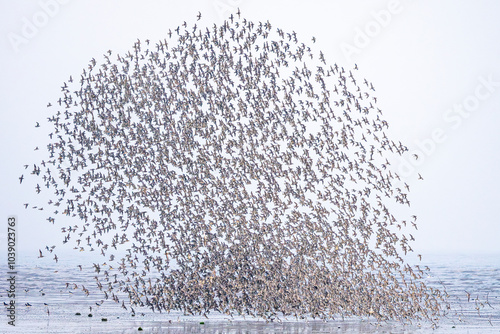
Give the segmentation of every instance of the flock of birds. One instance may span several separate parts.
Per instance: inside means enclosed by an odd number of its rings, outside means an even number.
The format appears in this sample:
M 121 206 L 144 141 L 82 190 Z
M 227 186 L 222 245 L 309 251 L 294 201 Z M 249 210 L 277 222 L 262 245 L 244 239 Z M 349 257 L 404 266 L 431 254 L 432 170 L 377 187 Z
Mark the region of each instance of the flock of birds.
M 48 221 L 54 225 L 58 216 L 69 216 L 62 220 L 63 243 L 73 243 L 76 250 L 100 252 L 106 261 L 92 264 L 97 286 L 106 298 L 122 304 L 123 308 L 143 306 L 158 311 L 182 310 L 186 314 L 208 315 L 212 311 L 235 315 L 247 315 L 269 319 L 287 317 L 328 319 L 355 315 L 406 321 L 437 318 L 443 313 L 444 292 L 426 286 L 421 280 L 426 269 L 406 264 L 402 255 L 412 251 L 406 231 L 416 225 L 416 215 L 402 221 L 391 213 L 392 208 L 409 206 L 409 186 L 390 168 L 390 158 L 405 153 L 407 147 L 386 137 L 387 123 L 382 117 L 372 83 L 356 78 L 357 65 L 351 70 L 327 63 L 323 54 L 300 42 L 296 33 L 273 28 L 269 21 L 255 23 L 241 17 L 239 10 L 220 25 L 203 28 L 185 22 L 159 43 L 138 40 L 127 54 L 114 56 L 112 50 L 103 55 L 101 63 L 93 58 L 80 77 L 64 82 L 61 99 L 50 105 L 48 157 L 32 167 L 31 175 L 37 177 L 35 192 L 50 195 Z M 47 247 L 40 256 L 55 249 Z

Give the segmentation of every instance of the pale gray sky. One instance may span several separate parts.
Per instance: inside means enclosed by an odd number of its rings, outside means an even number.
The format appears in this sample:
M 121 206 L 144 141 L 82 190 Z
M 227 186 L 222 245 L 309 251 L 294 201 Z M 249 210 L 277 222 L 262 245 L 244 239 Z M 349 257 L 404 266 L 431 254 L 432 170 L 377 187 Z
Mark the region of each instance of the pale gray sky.
M 21 251 L 61 243 L 60 231 L 46 221 L 47 213 L 24 209 L 23 203 L 37 200 L 35 191 L 19 185 L 18 176 L 26 174 L 22 164 L 37 162 L 43 158 L 41 151 L 33 151 L 35 146 L 44 147 L 48 129 L 35 129 L 34 124 L 50 115 L 45 105 L 59 97 L 60 87 L 71 75 L 77 76 L 93 57 L 99 57 L 109 49 L 122 54 L 129 50 L 137 38 L 157 41 L 186 20 L 191 24 L 201 10 L 203 24 L 219 23 L 238 7 L 246 18 L 253 21 L 270 21 L 273 26 L 297 33 L 299 39 L 309 41 L 315 36 L 317 49 L 322 50 L 328 62 L 351 68 L 355 62 L 359 66 L 359 74 L 374 83 L 379 105 L 390 125 L 389 135 L 407 145 L 411 151 L 393 167 L 410 183 L 412 210 L 418 217 L 419 229 L 415 233 L 414 250 L 419 253 L 434 252 L 500 252 L 500 228 L 497 205 L 499 199 L 500 127 L 500 31 L 497 15 L 500 11 L 500 3 L 494 0 L 469 2 L 441 1 L 302 1 L 210 0 L 198 1 L 10 1 L 2 0 L 0 14 L 0 110 L 2 117 L 0 124 L 0 152 L 2 159 L 0 182 L 1 241 L 4 245 L 7 215 L 17 214 L 21 223 L 19 233 Z M 416 162 L 410 155 L 414 153 L 420 156 Z M 425 181 L 417 181 L 419 172 Z

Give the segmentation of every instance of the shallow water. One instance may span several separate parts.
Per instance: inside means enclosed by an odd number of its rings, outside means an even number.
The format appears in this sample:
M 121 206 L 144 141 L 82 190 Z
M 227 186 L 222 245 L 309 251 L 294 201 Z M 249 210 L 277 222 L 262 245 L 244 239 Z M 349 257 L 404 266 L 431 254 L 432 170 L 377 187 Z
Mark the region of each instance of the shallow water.
M 57 264 L 46 258 L 20 257 L 16 287 L 17 294 L 16 305 L 16 327 L 8 326 L 6 306 L 2 307 L 0 318 L 0 332 L 5 333 L 137 333 L 140 326 L 143 333 L 329 333 L 333 332 L 366 333 L 422 333 L 432 331 L 430 322 L 404 326 L 398 323 L 386 323 L 378 324 L 374 321 L 357 318 L 324 322 L 320 321 L 285 319 L 268 323 L 263 320 L 239 317 L 231 319 L 225 315 L 210 315 L 209 319 L 202 317 L 184 316 L 178 312 L 167 314 L 154 313 L 147 309 L 135 309 L 136 315 L 132 316 L 130 308 L 126 310 L 111 300 L 106 300 L 101 304 L 103 296 L 97 293 L 92 272 L 88 266 L 81 271 L 77 266 L 81 259 L 62 260 Z M 424 279 L 431 286 L 440 288 L 445 287 L 452 307 L 447 316 L 439 321 L 437 330 L 432 332 L 469 333 L 500 333 L 500 255 L 427 255 L 419 265 L 423 266 L 428 265 L 431 269 L 430 275 Z M 8 303 L 6 278 L 0 281 L 0 300 Z M 5 265 L 1 265 L 2 277 L 6 276 L 7 269 Z M 82 290 L 82 284 L 90 291 L 88 297 Z M 78 289 L 71 284 L 67 288 L 65 283 L 77 283 Z

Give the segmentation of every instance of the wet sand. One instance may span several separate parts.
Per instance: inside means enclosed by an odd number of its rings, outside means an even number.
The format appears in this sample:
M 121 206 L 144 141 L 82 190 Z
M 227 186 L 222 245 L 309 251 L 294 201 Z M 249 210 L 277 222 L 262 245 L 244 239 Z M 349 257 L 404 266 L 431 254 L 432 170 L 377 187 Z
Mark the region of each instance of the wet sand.
M 430 333 L 500 333 L 500 258 L 496 255 L 478 257 L 472 256 L 447 256 L 425 257 L 432 270 L 426 282 L 432 286 L 445 286 L 450 296 L 449 301 L 452 309 L 446 317 L 441 319 L 436 330 L 432 330 L 430 322 L 424 322 L 406 326 L 396 322 L 391 322 L 378 324 L 375 320 L 337 318 L 328 322 L 290 318 L 272 322 L 251 318 L 236 317 L 231 320 L 229 316 L 211 313 L 208 319 L 198 316 L 185 316 L 180 312 L 160 313 L 139 307 L 135 308 L 136 315 L 132 316 L 130 308 L 126 310 L 111 300 L 102 301 L 102 296 L 96 289 L 91 276 L 83 274 L 89 271 L 80 271 L 74 263 L 62 261 L 57 267 L 44 259 L 25 259 L 19 268 L 19 280 L 16 287 L 18 294 L 16 301 L 16 327 L 7 326 L 6 306 L 1 308 L 0 321 L 0 333 Z M 8 301 L 6 294 L 6 281 L 2 280 L 0 284 L 0 299 L 4 302 Z M 88 297 L 81 289 L 82 283 L 91 291 Z M 80 288 L 66 287 L 67 282 L 77 283 Z M 471 294 L 469 300 L 465 291 Z M 3 273 L 6 267 L 0 266 Z M 26 302 L 33 306 L 25 306 Z

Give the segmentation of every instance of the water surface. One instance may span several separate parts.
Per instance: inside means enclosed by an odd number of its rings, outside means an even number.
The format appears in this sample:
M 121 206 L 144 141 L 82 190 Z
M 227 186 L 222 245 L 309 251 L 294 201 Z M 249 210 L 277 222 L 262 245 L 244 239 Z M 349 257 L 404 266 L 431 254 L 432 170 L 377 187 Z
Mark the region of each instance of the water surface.
M 153 312 L 145 308 L 136 308 L 134 317 L 129 306 L 125 303 L 127 309 L 109 299 L 103 301 L 103 296 L 96 287 L 91 268 L 93 262 L 87 263 L 81 271 L 77 266 L 83 258 L 61 259 L 57 264 L 46 258 L 38 259 L 34 256 L 19 258 L 18 274 L 16 286 L 17 293 L 16 326 L 12 327 L 7 324 L 6 306 L 2 307 L 0 318 L 0 332 L 5 333 L 138 333 L 139 326 L 143 329 L 142 333 L 329 333 L 424 333 L 432 331 L 430 323 L 404 325 L 394 322 L 378 324 L 375 320 L 354 318 L 325 321 L 285 318 L 270 323 L 260 319 L 238 317 L 232 318 L 226 315 L 210 314 L 210 318 L 186 316 L 179 312 L 163 313 Z M 432 332 L 467 333 L 500 333 L 500 256 L 492 254 L 484 255 L 427 255 L 419 264 L 423 266 L 427 265 L 432 269 L 425 280 L 428 285 L 446 290 L 449 295 L 450 309 L 447 315 L 438 322 L 438 328 Z M 0 297 L 3 302 L 8 302 L 6 278 L 0 281 Z M 7 269 L 3 263 L 0 268 L 5 278 Z M 81 290 L 83 286 L 90 291 L 88 295 Z

